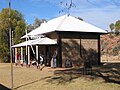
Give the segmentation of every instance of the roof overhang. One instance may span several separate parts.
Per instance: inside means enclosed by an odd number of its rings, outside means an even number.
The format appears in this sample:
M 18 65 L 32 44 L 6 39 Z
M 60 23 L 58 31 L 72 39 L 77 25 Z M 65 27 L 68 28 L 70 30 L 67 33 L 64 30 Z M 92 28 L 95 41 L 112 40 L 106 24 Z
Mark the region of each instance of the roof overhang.
M 33 45 L 56 45 L 58 43 L 56 41 L 46 37 L 45 38 L 41 38 L 33 40 L 29 40 L 15 45 L 11 47 L 13 47 L 13 48 L 17 47 L 21 47 Z

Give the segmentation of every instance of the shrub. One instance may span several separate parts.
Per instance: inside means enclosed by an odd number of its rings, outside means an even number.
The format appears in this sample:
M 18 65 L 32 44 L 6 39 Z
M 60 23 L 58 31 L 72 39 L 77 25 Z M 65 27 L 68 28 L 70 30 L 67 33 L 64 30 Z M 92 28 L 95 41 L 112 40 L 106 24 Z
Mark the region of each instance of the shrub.
M 119 31 L 117 29 L 115 32 L 115 35 L 119 35 Z
M 120 44 L 118 44 L 118 45 L 114 47 L 112 51 L 112 55 L 116 56 L 117 55 L 118 55 L 119 50 L 120 52 Z

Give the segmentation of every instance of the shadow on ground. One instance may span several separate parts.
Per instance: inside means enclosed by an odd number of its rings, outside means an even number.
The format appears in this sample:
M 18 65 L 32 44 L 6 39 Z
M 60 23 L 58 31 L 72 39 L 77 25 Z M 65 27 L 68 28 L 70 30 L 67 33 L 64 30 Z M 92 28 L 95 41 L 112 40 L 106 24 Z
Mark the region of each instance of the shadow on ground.
M 62 85 L 68 84 L 75 81 L 75 79 L 80 78 L 80 77 L 85 78 L 85 80 L 91 81 L 96 80 L 100 78 L 101 80 L 102 78 L 105 83 L 112 83 L 119 84 L 120 86 L 120 63 L 106 63 L 108 64 L 104 64 L 98 67 L 93 67 L 92 72 L 92 73 L 85 74 L 82 72 L 84 72 L 83 68 L 67 68 L 59 70 L 57 68 L 54 72 L 54 75 L 45 77 L 38 80 L 33 81 L 19 86 L 14 89 L 17 89 L 31 84 L 35 84 L 34 83 L 44 80 L 43 81 L 45 80 L 48 83 Z M 0 90 L 11 90 L 9 89 L 8 89 L 0 84 Z M 4 89 L 1 89 L 2 88 Z
M 107 64 L 106 64 L 101 67 L 98 68 L 100 69 L 95 72 L 97 73 L 94 73 L 94 76 L 100 77 L 104 79 L 105 81 L 105 82 L 109 83 L 113 83 L 120 84 L 120 63 L 109 63 Z
M 54 76 L 47 79 L 47 82 L 51 83 L 55 84 L 53 83 L 60 84 L 64 84 L 72 82 L 74 82 L 74 79 L 76 79 L 80 77 L 83 77 L 89 80 L 95 80 L 99 78 L 102 78 L 105 83 L 111 83 L 120 84 L 120 63 L 107 63 L 109 64 L 104 64 L 98 67 L 93 67 L 92 72 L 93 73 L 89 73 L 86 75 L 83 74 L 83 69 L 81 68 L 78 69 L 72 68 L 61 70 L 55 70 L 54 75 Z
M 42 78 L 31 82 L 20 85 L 14 88 L 15 90 L 22 87 L 32 84 L 33 84 L 42 80 L 46 79 L 51 78 L 51 76 L 47 76 L 47 77 Z M 0 90 L 1 90 L 1 89 L 0 88 Z
M 0 90 L 11 90 L 11 89 L 1 84 L 0 85 Z

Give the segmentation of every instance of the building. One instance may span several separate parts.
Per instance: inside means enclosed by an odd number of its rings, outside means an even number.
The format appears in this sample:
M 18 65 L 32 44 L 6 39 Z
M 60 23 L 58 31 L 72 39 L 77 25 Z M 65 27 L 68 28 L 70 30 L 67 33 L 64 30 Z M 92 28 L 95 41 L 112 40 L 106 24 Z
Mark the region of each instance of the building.
M 99 65 L 100 63 L 100 35 L 104 34 L 108 34 L 107 33 L 106 31 L 101 29 L 97 27 L 80 20 L 72 16 L 68 15 L 64 15 L 50 20 L 46 23 L 43 23 L 41 26 L 27 34 L 21 38 L 24 38 L 28 36 L 40 35 L 44 35 L 52 39 L 57 39 L 57 46 L 53 48 L 58 51 L 57 52 L 57 66 L 60 67 L 65 67 L 65 64 L 68 59 L 72 64 L 74 66 L 79 66 L 81 65 L 87 60 L 91 61 L 92 64 L 96 64 Z

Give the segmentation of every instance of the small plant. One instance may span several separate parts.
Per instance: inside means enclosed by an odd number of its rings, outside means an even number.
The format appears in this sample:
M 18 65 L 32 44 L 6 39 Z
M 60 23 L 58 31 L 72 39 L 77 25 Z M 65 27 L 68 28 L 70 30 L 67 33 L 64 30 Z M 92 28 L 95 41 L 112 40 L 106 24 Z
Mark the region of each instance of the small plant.
M 119 35 L 119 31 L 117 29 L 115 32 L 115 35 Z
M 114 47 L 112 51 L 112 55 L 116 56 L 117 55 L 118 55 L 119 50 L 120 52 L 120 44 L 118 44 L 118 45 Z

